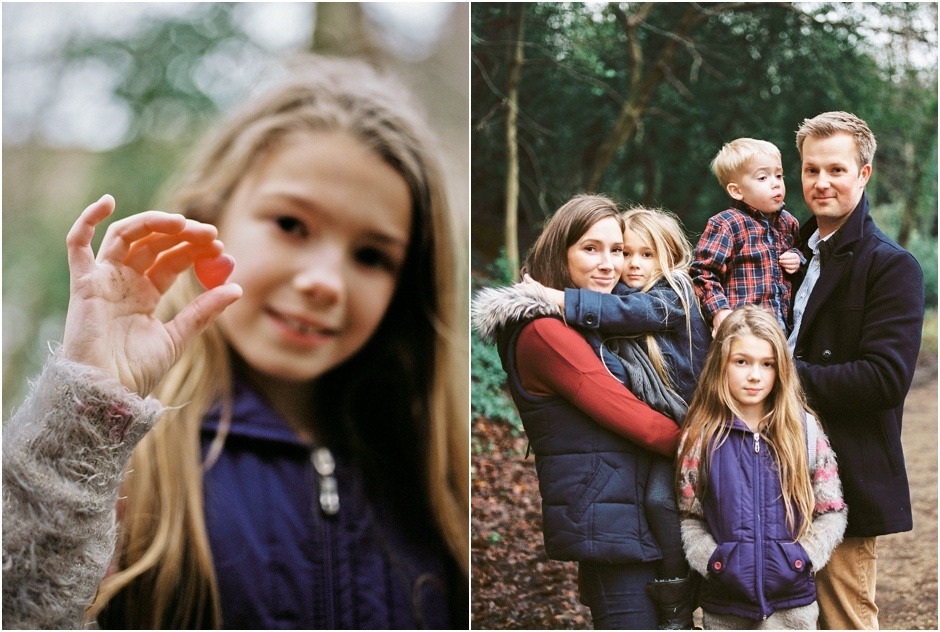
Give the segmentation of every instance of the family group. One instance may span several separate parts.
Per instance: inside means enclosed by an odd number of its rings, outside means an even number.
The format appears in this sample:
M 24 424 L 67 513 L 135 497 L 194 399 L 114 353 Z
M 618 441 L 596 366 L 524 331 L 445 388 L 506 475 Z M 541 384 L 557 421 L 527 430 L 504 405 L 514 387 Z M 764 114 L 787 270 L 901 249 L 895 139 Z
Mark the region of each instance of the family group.
M 732 204 L 711 218 L 693 249 L 676 217 L 662 209 L 632 208 L 622 213 L 614 201 L 599 195 L 578 195 L 562 206 L 549 220 L 525 260 L 523 283 L 480 291 L 473 301 L 473 322 L 482 335 L 495 341 L 536 463 L 542 505 L 544 544 L 550 559 L 577 561 L 579 594 L 598 629 L 690 629 L 698 606 L 706 629 L 878 629 L 876 598 L 876 536 L 912 530 L 911 505 L 901 443 L 902 412 L 919 350 L 924 308 L 923 274 L 916 260 L 875 226 L 866 192 L 877 143 L 866 122 L 847 112 L 827 112 L 803 121 L 796 134 L 803 195 L 813 216 L 802 226 L 785 208 L 785 188 L 780 149 L 768 142 L 744 137 L 725 144 L 710 165 Z

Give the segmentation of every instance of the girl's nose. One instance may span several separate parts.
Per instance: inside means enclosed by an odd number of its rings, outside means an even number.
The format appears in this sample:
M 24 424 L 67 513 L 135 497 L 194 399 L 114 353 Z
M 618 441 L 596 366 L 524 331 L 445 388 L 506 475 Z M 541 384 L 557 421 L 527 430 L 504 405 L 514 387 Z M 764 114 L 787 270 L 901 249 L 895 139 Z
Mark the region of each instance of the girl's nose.
M 340 249 L 336 248 L 323 248 L 312 254 L 295 275 L 293 281 L 294 288 L 311 298 L 318 307 L 326 307 L 343 302 L 345 297 L 344 258 Z

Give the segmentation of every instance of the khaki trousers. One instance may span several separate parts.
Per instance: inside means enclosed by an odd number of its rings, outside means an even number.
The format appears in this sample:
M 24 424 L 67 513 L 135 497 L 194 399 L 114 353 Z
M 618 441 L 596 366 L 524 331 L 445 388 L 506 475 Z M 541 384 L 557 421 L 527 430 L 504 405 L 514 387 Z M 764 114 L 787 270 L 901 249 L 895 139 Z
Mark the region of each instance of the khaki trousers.
M 878 630 L 878 608 L 875 603 L 876 579 L 876 537 L 850 537 L 844 539 L 834 550 L 828 564 L 815 575 L 818 596 L 819 610 L 818 628 L 826 630 Z

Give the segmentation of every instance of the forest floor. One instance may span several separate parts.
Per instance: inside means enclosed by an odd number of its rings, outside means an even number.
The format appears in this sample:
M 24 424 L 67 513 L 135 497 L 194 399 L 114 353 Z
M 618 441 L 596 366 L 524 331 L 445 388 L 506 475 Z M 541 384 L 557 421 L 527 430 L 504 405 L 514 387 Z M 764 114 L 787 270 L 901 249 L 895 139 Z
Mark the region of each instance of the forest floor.
M 480 418 L 474 422 L 474 446 L 481 446 L 480 454 L 474 454 L 472 474 L 472 629 L 591 629 L 590 611 L 577 601 L 576 564 L 547 560 L 542 543 L 540 503 L 533 457 L 525 458 L 526 438 L 513 435 L 507 425 Z M 878 538 L 878 571 L 877 598 L 881 629 L 938 629 L 937 586 L 938 416 L 937 357 L 923 355 L 905 406 L 903 442 L 911 490 L 915 530 Z

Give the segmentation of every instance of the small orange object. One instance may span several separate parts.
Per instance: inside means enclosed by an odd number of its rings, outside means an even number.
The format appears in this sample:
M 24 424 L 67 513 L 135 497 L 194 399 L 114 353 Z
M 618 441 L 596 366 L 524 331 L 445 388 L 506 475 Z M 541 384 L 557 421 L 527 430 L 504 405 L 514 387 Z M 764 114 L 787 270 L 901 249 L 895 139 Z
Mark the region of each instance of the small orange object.
M 209 290 L 224 284 L 231 274 L 234 268 L 235 262 L 233 258 L 226 253 L 214 258 L 197 259 L 194 264 L 194 270 L 198 279 L 205 289 Z

